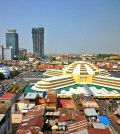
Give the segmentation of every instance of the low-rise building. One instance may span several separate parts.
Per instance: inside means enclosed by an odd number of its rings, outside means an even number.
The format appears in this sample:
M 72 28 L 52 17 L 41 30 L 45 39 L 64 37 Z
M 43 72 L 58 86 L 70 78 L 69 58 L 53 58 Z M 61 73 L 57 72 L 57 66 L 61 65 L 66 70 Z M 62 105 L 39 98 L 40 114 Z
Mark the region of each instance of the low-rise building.
M 23 107 L 22 112 L 23 114 L 28 113 L 26 112 L 31 109 L 36 105 L 31 103 L 30 105 L 30 103 L 28 104 L 24 104 Z
M 96 108 L 94 109 L 99 110 L 99 106 L 95 100 L 81 100 L 81 102 L 83 109 L 88 108 Z
M 36 106 L 27 112 L 22 121 L 22 122 L 18 128 L 17 132 L 15 133 L 18 134 L 25 134 L 29 132 L 29 133 L 34 134 L 43 134 L 41 131 L 43 127 L 44 123 L 44 119 L 43 116 L 45 112 L 45 105 L 38 105 Z
M 0 98 L 0 102 L 3 103 L 8 103 L 12 106 L 15 101 L 15 94 L 9 93 L 4 93 Z
M 31 103 L 38 104 L 39 98 L 39 97 L 38 93 L 27 93 L 27 94 L 24 99 L 25 102 L 27 103 Z
M 52 111 L 56 110 L 57 104 L 57 95 L 56 91 L 50 91 L 50 89 L 47 93 L 46 102 L 46 109 Z
M 92 120 L 97 120 L 97 117 L 98 115 L 95 109 L 93 108 L 88 108 L 84 109 L 84 110 L 87 120 L 91 121 Z
M 0 103 L 0 134 L 11 134 L 12 133 L 12 129 L 11 114 L 11 108 L 10 104 L 6 103 Z

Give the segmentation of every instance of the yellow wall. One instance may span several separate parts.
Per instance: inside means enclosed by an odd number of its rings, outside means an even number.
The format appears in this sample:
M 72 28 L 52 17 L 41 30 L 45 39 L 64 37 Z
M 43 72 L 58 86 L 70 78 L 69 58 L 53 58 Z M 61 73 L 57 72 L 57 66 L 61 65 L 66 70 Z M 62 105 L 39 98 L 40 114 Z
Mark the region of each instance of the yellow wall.
M 21 123 L 22 121 L 22 114 L 12 114 L 12 123 Z
M 88 75 L 73 75 L 73 77 L 76 83 L 81 84 L 87 84 L 92 83 L 92 76 Z M 80 79 L 80 77 L 86 77 L 86 79 Z
M 21 102 L 17 104 L 19 112 L 20 111 L 22 111 L 24 104 L 25 103 Z
M 76 83 L 80 83 L 80 75 L 73 75 L 73 77 Z

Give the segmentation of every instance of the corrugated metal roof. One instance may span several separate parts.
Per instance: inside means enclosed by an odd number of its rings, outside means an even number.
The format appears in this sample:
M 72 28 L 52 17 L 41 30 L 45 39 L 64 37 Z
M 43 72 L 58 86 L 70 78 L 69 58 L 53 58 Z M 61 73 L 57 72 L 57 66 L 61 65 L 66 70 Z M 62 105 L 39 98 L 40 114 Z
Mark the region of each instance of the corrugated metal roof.
M 105 116 L 98 116 L 98 119 L 105 125 L 110 125 L 111 123 L 107 117 Z
M 105 129 L 105 128 L 104 124 L 95 122 L 92 123 L 94 128 L 96 128 Z
M 25 99 L 36 99 L 36 98 L 38 94 L 39 93 L 27 93 L 27 96 L 26 94 Z
M 28 110 L 34 107 L 35 105 L 36 104 L 32 104 L 28 103 L 30 104 L 24 104 L 23 109 L 24 110 Z
M 95 109 L 93 108 L 87 108 L 85 109 L 84 110 L 84 111 L 87 117 L 88 116 L 98 116 L 98 115 Z
M 62 126 L 60 125 L 65 126 L 67 125 L 67 122 L 58 122 L 58 126 Z

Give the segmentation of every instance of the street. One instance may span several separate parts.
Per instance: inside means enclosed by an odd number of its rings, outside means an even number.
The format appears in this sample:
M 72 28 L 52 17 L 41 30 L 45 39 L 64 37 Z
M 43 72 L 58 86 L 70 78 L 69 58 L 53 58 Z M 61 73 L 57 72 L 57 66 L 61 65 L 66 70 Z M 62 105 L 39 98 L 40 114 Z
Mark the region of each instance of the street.
M 105 116 L 107 116 L 111 123 L 111 125 L 115 131 L 120 132 L 120 126 L 118 126 L 118 125 L 115 121 L 111 116 L 111 111 L 109 111 L 108 107 L 113 105 L 107 100 L 108 101 L 102 100 L 104 101 L 98 101 L 98 104 L 102 104 L 100 106 L 100 111 L 99 111 L 101 116 L 102 114 L 103 116 L 103 110 L 105 112 Z

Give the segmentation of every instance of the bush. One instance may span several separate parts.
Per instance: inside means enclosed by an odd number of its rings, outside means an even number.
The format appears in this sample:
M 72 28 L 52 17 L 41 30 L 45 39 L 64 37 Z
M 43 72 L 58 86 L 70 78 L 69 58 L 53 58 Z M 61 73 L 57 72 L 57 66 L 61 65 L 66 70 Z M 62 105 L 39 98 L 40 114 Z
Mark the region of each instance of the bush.
M 3 80 L 4 78 L 4 74 L 0 72 L 0 80 Z

